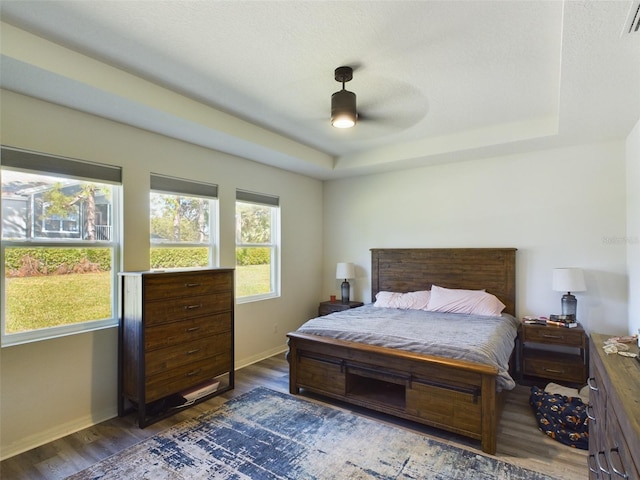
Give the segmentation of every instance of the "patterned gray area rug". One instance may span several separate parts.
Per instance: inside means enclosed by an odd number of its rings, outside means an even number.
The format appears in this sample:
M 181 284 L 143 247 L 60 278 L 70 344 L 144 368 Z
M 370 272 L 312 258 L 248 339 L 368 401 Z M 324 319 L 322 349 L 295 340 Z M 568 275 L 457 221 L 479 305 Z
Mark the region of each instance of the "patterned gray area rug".
M 68 478 L 73 480 L 122 479 L 185 479 L 413 479 L 460 480 L 510 479 L 543 480 L 551 477 L 429 439 L 424 436 L 300 398 L 259 387 L 226 403 L 218 409 L 179 424 Z

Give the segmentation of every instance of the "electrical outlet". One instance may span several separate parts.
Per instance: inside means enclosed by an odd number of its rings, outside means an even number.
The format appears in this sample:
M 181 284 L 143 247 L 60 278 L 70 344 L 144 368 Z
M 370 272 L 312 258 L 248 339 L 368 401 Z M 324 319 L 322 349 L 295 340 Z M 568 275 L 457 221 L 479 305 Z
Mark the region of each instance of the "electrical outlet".
M 278 325 L 277 323 L 273 325 L 273 332 L 274 334 L 278 333 Z

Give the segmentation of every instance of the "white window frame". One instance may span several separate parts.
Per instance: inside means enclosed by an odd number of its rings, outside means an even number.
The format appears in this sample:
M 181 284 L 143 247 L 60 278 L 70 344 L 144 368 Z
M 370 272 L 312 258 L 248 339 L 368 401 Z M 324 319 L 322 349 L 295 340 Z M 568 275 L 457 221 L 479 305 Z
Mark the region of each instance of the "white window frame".
M 238 203 L 253 204 L 270 207 L 271 209 L 271 243 L 242 243 L 236 234 L 236 248 L 247 247 L 251 247 L 270 248 L 271 252 L 270 277 L 271 291 L 267 293 L 243 296 L 239 296 L 236 292 L 236 302 L 239 304 L 265 300 L 280 297 L 281 293 L 281 261 L 280 263 L 281 251 L 280 204 L 279 197 L 272 195 L 258 193 L 245 190 L 236 189 L 236 212 Z
M 208 265 L 194 268 L 214 268 L 219 266 L 219 227 L 218 220 L 219 214 L 218 189 L 218 185 L 173 177 L 155 173 L 151 173 L 150 182 L 150 193 L 168 195 L 183 196 L 206 199 L 209 203 L 209 239 L 208 243 L 173 242 L 153 239 L 149 238 L 151 248 L 196 248 L 208 247 Z M 172 270 L 173 268 L 162 267 L 157 270 Z M 179 270 L 181 267 L 174 268 Z
M 2 348 L 17 345 L 56 338 L 118 326 L 119 322 L 118 306 L 118 274 L 121 270 L 121 248 L 122 242 L 121 229 L 122 195 L 121 168 L 117 167 L 22 150 L 2 146 L 2 169 L 22 171 L 29 173 L 71 178 L 82 181 L 92 181 L 112 185 L 112 212 L 113 228 L 111 241 L 90 241 L 78 239 L 43 239 L 5 240 L 0 233 L 0 276 L 3 280 L 0 295 L 2 306 L 0 314 L 0 339 Z M 112 252 L 111 270 L 111 318 L 92 320 L 64 325 L 8 334 L 5 333 L 5 260 L 5 250 L 12 247 L 43 248 L 110 248 Z

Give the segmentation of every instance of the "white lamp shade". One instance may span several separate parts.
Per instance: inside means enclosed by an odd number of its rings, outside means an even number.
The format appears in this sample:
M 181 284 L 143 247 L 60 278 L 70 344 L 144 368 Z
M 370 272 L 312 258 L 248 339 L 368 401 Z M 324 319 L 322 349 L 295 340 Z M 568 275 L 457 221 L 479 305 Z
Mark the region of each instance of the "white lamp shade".
M 338 263 L 336 271 L 336 279 L 350 279 L 355 278 L 355 267 L 353 263 Z
M 579 292 L 587 290 L 582 269 L 578 268 L 554 268 L 553 273 L 552 289 L 555 291 L 568 292 Z

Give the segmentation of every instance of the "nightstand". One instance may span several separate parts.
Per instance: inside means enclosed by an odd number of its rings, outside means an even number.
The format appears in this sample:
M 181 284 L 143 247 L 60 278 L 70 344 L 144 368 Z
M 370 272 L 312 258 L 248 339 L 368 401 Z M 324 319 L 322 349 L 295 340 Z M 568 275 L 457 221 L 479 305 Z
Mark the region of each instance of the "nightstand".
M 574 328 L 529 324 L 522 323 L 519 335 L 518 344 L 520 366 L 520 383 L 544 385 L 550 381 L 577 386 L 583 386 L 586 382 L 588 371 L 588 337 L 581 325 Z
M 324 301 L 319 304 L 318 313 L 319 316 L 323 316 L 335 312 L 347 310 L 353 308 L 359 307 L 364 305 L 364 302 L 359 302 L 351 301 L 347 303 L 343 303 L 339 300 L 333 301 Z

